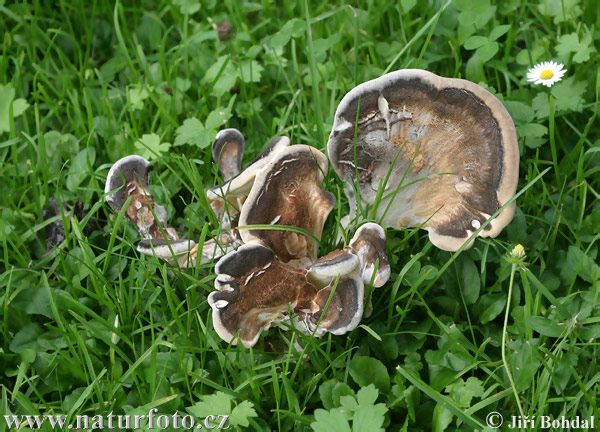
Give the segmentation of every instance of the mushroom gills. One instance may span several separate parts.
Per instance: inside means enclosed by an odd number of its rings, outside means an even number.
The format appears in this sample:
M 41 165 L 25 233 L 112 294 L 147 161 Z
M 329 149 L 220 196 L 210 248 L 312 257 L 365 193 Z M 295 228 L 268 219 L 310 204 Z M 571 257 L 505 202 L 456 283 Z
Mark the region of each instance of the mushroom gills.
M 380 188 L 384 188 L 375 217 L 382 225 L 393 228 L 421 226 L 427 230 L 434 245 L 446 250 L 457 250 L 479 226 L 504 205 L 516 193 L 519 153 L 514 123 L 500 101 L 485 89 L 466 80 L 443 78 L 429 72 L 415 69 L 396 71 L 360 85 L 349 92 L 339 104 L 327 148 L 334 169 L 346 183 L 345 191 L 351 204 L 351 220 L 356 216 L 359 199 L 363 208 L 369 209 L 381 195 Z M 512 203 L 481 231 L 481 236 L 496 236 L 512 218 L 515 209 Z M 353 192 L 357 183 L 359 196 Z
M 280 225 L 297 227 L 308 232 L 320 240 L 325 221 L 335 202 L 334 195 L 320 188 L 328 168 L 327 157 L 317 149 L 304 145 L 294 145 L 282 149 L 259 171 L 249 194 L 242 207 L 239 222 L 240 226 L 265 225 Z M 270 248 L 282 262 L 301 268 L 311 264 L 316 260 L 318 244 L 313 238 L 292 230 L 243 229 L 239 232 L 244 243 L 257 242 Z
M 217 164 L 224 180 L 227 181 L 239 174 L 241 169 L 241 164 L 245 146 L 245 139 L 239 130 L 231 128 L 219 131 L 216 136 L 215 140 L 212 145 L 212 151 L 213 159 Z
M 288 319 L 287 310 L 308 309 L 312 298 L 316 295 L 316 288 L 306 280 L 305 272 L 279 262 L 273 252 L 268 248 L 259 244 L 252 243 L 241 246 L 238 250 L 229 253 L 220 259 L 215 268 L 217 276 L 215 283 L 216 290 L 209 294 L 208 301 L 213 310 L 213 326 L 222 339 L 235 345 L 237 341 L 236 334 L 244 346 L 249 347 L 256 343 L 262 331 L 268 329 L 272 323 Z

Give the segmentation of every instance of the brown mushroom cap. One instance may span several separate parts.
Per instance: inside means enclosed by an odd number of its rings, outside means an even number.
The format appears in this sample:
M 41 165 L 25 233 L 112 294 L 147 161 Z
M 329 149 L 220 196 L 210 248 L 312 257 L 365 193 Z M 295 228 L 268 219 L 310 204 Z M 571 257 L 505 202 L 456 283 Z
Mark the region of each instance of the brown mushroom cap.
M 257 175 L 253 186 L 241 210 L 239 224 L 241 226 L 260 225 L 265 224 L 294 226 L 307 231 L 320 240 L 325 220 L 335 203 L 335 196 L 320 188 L 328 168 L 328 161 L 324 154 L 315 148 L 305 145 L 296 145 L 280 150 Z M 244 229 L 239 232 L 245 243 L 258 242 L 272 249 L 280 260 L 291 265 L 304 267 L 316 260 L 318 244 L 315 240 L 295 231 L 268 230 L 264 229 L 249 230 Z
M 360 264 L 360 274 L 366 286 L 373 282 L 373 287 L 380 287 L 384 285 L 390 277 L 391 271 L 390 264 L 386 252 L 386 241 L 385 232 L 382 227 L 374 223 L 366 223 L 359 228 L 350 242 L 348 248 L 358 257 Z M 377 263 L 377 272 L 375 270 Z
M 130 194 L 127 188 L 122 187 L 125 183 L 129 184 L 134 182 L 142 188 L 147 189 L 149 185 L 149 180 L 152 169 L 146 159 L 137 155 L 131 155 L 123 158 L 114 163 L 110 169 L 106 180 L 104 192 L 106 194 L 119 188 L 116 192 L 105 197 L 106 202 L 111 206 L 115 212 L 119 212 Z
M 316 331 L 315 335 L 318 337 L 326 331 L 336 335 L 340 335 L 352 330 L 358 325 L 363 315 L 364 303 L 364 285 L 361 279 L 356 272 L 354 272 L 340 278 L 338 282 L 332 281 L 330 285 L 320 290 L 313 299 L 311 313 L 306 321 L 309 331 Z M 331 300 L 327 307 L 327 302 L 331 296 Z M 326 314 L 321 319 L 322 313 Z M 316 329 L 317 324 L 320 326 Z
M 144 239 L 139 242 L 137 246 L 138 252 L 148 255 L 168 260 L 171 260 L 183 254 L 187 254 L 195 245 L 194 241 L 185 239 L 181 239 L 172 241 L 168 241 L 164 239 Z
M 143 239 L 164 239 L 163 230 L 170 241 L 177 240 L 178 236 L 173 229 L 167 228 L 166 221 L 166 211 L 164 207 L 156 204 L 148 189 L 151 169 L 147 160 L 137 155 L 130 155 L 115 162 L 109 171 L 105 186 L 105 194 L 119 188 L 116 192 L 106 196 L 106 200 L 114 211 L 119 212 L 129 197 L 133 197 L 125 213 L 127 219 L 135 224 Z
M 353 185 L 358 178 L 360 201 L 363 207 L 375 204 L 377 193 L 390 173 L 376 217 L 385 226 L 395 228 L 421 226 L 428 231 L 433 244 L 444 250 L 456 250 L 494 213 L 510 200 L 517 188 L 519 153 L 514 123 L 501 102 L 484 88 L 463 79 L 443 78 L 426 71 L 414 69 L 396 71 L 360 85 L 349 92 L 339 104 L 327 148 L 334 169 L 346 183 L 345 190 L 351 202 L 351 211 L 355 213 L 358 199 L 354 195 Z M 512 219 L 515 207 L 514 202 L 508 206 L 480 232 L 480 236 L 496 236 Z M 356 122 L 357 131 L 355 164 L 354 138 Z
M 218 185 L 208 190 L 207 191 L 207 197 L 219 219 L 225 214 L 233 215 L 237 215 L 241 206 L 245 200 L 253 185 L 257 173 L 282 149 L 290 145 L 290 139 L 284 136 L 274 138 L 266 148 L 240 173 L 222 185 Z
M 212 146 L 212 151 L 213 159 L 217 164 L 224 180 L 227 181 L 236 176 L 240 173 L 245 144 L 245 139 L 239 130 L 232 128 L 222 130 L 217 133 L 216 138 Z
M 215 268 L 216 275 L 215 286 L 217 290 L 209 294 L 208 301 L 213 310 L 212 316 L 215 330 L 222 339 L 235 345 L 238 341 L 234 338 L 238 331 L 243 345 L 249 347 L 255 344 L 262 330 L 268 329 L 272 323 L 286 319 L 288 310 L 297 311 L 310 309 L 311 300 L 316 294 L 316 288 L 306 281 L 305 271 L 295 269 L 278 261 L 270 249 L 258 244 L 247 244 L 221 258 Z
M 355 254 L 343 249 L 333 251 L 320 258 L 307 269 L 307 280 L 320 289 L 325 287 L 334 281 L 338 276 L 345 276 L 351 273 L 358 271 L 360 267 L 360 260 Z

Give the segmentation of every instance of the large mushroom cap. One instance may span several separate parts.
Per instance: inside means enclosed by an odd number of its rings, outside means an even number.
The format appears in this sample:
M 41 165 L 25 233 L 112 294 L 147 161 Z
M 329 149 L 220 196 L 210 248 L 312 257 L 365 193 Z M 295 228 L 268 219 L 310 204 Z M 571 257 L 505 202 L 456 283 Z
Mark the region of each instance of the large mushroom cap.
M 245 140 L 240 131 L 234 128 L 230 128 L 219 131 L 212 146 L 212 151 L 213 159 L 217 164 L 224 180 L 227 181 L 240 173 L 241 168 L 241 164 L 245 146 Z
M 500 101 L 485 89 L 471 82 L 460 79 L 442 78 L 425 70 L 398 70 L 358 86 L 344 97 L 338 107 L 327 147 L 332 166 L 346 183 L 345 189 L 355 213 L 359 198 L 363 207 L 374 206 L 379 188 L 385 188 L 375 216 L 384 226 L 395 228 L 421 226 L 428 231 L 433 244 L 444 250 L 457 250 L 489 217 L 510 200 L 517 188 L 519 152 L 514 122 Z M 480 236 L 496 236 L 513 218 L 515 203 L 507 207 L 481 231 Z M 360 197 L 355 197 L 353 184 L 358 181 Z M 355 124 L 357 136 L 354 150 Z
M 318 150 L 306 145 L 295 145 L 280 150 L 257 175 L 253 186 L 241 210 L 239 222 L 240 226 L 260 225 L 281 225 L 297 227 L 309 232 L 320 240 L 324 223 L 335 202 L 334 195 L 319 188 L 328 169 L 327 157 Z M 299 232 L 288 230 L 242 229 L 240 234 L 244 243 L 258 242 L 272 249 L 281 261 L 295 265 L 304 266 L 316 260 L 318 244 L 315 240 Z

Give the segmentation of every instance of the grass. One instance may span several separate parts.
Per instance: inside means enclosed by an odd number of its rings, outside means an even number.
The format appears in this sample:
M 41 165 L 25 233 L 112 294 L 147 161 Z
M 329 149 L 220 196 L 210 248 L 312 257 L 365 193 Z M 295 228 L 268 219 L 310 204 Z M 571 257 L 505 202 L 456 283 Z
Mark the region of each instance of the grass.
M 0 414 L 145 415 L 153 407 L 162 414 L 227 415 L 230 428 L 254 430 L 351 430 L 432 431 L 484 429 L 489 413 L 499 412 L 507 421 L 514 415 L 599 419 L 600 268 L 598 264 L 600 220 L 600 141 L 598 124 L 600 11 L 594 0 L 473 2 L 361 2 L 351 5 L 316 2 L 250 3 L 182 0 L 149 2 L 56 1 L 53 6 L 32 0 L 14 4 L 0 0 L 1 55 L 0 60 L 0 379 Z M 387 252 L 393 266 L 390 282 L 372 293 L 374 312 L 349 334 L 313 339 L 293 331 L 271 328 L 252 349 L 225 344 L 215 333 L 206 297 L 213 289 L 213 263 L 182 270 L 136 252 L 137 231 L 103 202 L 104 180 L 112 163 L 127 154 L 141 153 L 155 165 L 151 193 L 167 208 L 170 224 L 191 239 L 214 237 L 221 230 L 205 198 L 205 190 L 219 183 L 209 147 L 218 129 L 236 126 L 247 139 L 246 161 L 250 161 L 273 137 L 281 134 L 324 151 L 336 106 L 346 92 L 358 84 L 392 70 L 414 66 L 445 76 L 466 78 L 486 87 L 501 99 L 517 123 L 521 155 L 516 218 L 497 239 L 479 239 L 471 249 L 453 254 L 437 250 L 419 230 L 388 230 Z M 349 211 L 341 182 L 331 170 L 322 186 L 337 195 L 337 203 L 325 226 L 319 253 L 333 251 L 339 220 Z M 550 58 L 564 63 L 568 74 L 550 89 L 530 85 L 524 78 L 529 67 Z M 45 227 L 58 220 L 64 222 L 64 240 L 46 255 Z M 43 218 L 51 197 L 59 201 L 61 212 L 49 219 Z M 516 261 L 508 255 L 517 243 L 524 246 L 527 257 Z M 524 430 L 543 430 L 540 421 Z M 77 200 L 86 211 L 72 210 Z M 0 416 L 0 431 L 9 429 Z M 227 20 L 233 31 L 220 27 Z

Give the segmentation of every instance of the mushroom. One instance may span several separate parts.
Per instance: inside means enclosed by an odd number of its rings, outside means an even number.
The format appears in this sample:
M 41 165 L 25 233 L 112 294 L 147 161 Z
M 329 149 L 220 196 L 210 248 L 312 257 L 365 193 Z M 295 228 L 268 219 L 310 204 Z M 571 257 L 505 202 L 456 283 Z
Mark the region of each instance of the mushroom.
M 365 285 L 373 284 L 375 288 L 381 287 L 386 283 L 390 276 L 391 272 L 390 264 L 386 254 L 386 241 L 385 232 L 382 227 L 374 223 L 366 223 L 358 229 L 349 244 L 347 248 L 358 257 L 360 269 L 359 272 Z
M 241 164 L 245 146 L 245 140 L 240 131 L 234 128 L 221 130 L 217 133 L 216 138 L 212 146 L 212 155 L 214 160 L 217 164 L 224 180 L 227 181 L 239 174 L 241 169 Z
M 222 219 L 226 215 L 233 217 L 237 215 L 241 207 L 252 187 L 257 173 L 268 163 L 270 159 L 282 149 L 290 145 L 290 140 L 286 137 L 283 136 L 274 138 L 263 152 L 256 157 L 243 171 L 224 183 L 207 190 L 207 197 L 210 204 L 219 219 Z M 226 226 L 229 224 L 228 218 L 224 220 Z
M 320 239 L 325 220 L 335 204 L 335 196 L 320 188 L 328 168 L 327 159 L 323 153 L 312 147 L 305 145 L 296 145 L 280 149 L 257 175 L 252 188 L 240 212 L 239 226 L 266 225 L 280 225 L 297 227 L 312 234 L 313 238 L 292 230 L 252 229 L 241 229 L 240 234 L 244 243 L 257 242 L 270 248 L 282 262 L 298 267 L 305 267 L 316 260 L 318 244 L 315 238 Z
M 303 309 L 309 310 L 312 298 L 316 295 L 316 288 L 305 279 L 306 272 L 281 263 L 276 258 L 274 253 L 267 247 L 255 243 L 242 245 L 237 251 L 230 252 L 219 260 L 215 267 L 216 278 L 215 283 L 216 290 L 209 294 L 208 303 L 212 308 L 213 325 L 217 333 L 222 339 L 235 345 L 238 339 L 233 339 L 238 332 L 243 345 L 247 347 L 253 346 L 257 341 L 261 331 L 269 328 L 272 322 L 280 321 L 286 318 L 288 309 L 294 311 Z
M 151 168 L 148 161 L 141 156 L 131 155 L 121 159 L 114 164 L 109 171 L 105 186 L 106 201 L 115 212 L 119 212 L 127 200 L 132 197 L 125 213 L 126 218 L 135 224 L 143 239 L 162 239 L 166 238 L 170 241 L 178 240 L 178 236 L 174 229 L 166 227 L 166 211 L 164 207 L 156 204 L 153 197 L 148 190 Z
M 217 333 L 222 339 L 235 345 L 237 334 L 245 347 L 254 346 L 263 330 L 267 330 L 274 323 L 293 322 L 300 331 L 320 336 L 327 331 L 338 335 L 354 329 L 362 317 L 363 309 L 364 285 L 357 272 L 360 262 L 354 254 L 343 251 L 338 251 L 320 259 L 308 269 L 298 269 L 280 262 L 272 250 L 258 243 L 249 243 L 222 257 L 215 266 L 215 291 L 209 294 L 208 302 L 212 309 L 213 325 Z M 291 318 L 289 312 L 295 314 Z
M 328 286 L 318 291 L 311 304 L 311 312 L 306 318 L 305 322 L 309 331 L 314 333 L 318 337 L 327 331 L 336 335 L 341 335 L 356 328 L 362 318 L 364 306 L 364 286 L 363 282 L 356 272 L 351 273 L 331 282 Z
M 428 231 L 431 242 L 441 249 L 455 251 L 496 212 L 511 199 L 517 188 L 519 153 L 516 132 L 512 119 L 500 101 L 485 89 L 467 80 L 440 77 L 427 71 L 414 69 L 396 71 L 355 87 L 342 100 L 337 109 L 327 149 L 333 168 L 345 182 L 345 191 L 351 203 L 351 217 L 357 217 L 359 201 L 362 209 L 371 207 L 381 225 L 392 228 L 421 227 Z M 515 202 L 509 205 L 478 234 L 485 237 L 496 237 L 514 216 Z

